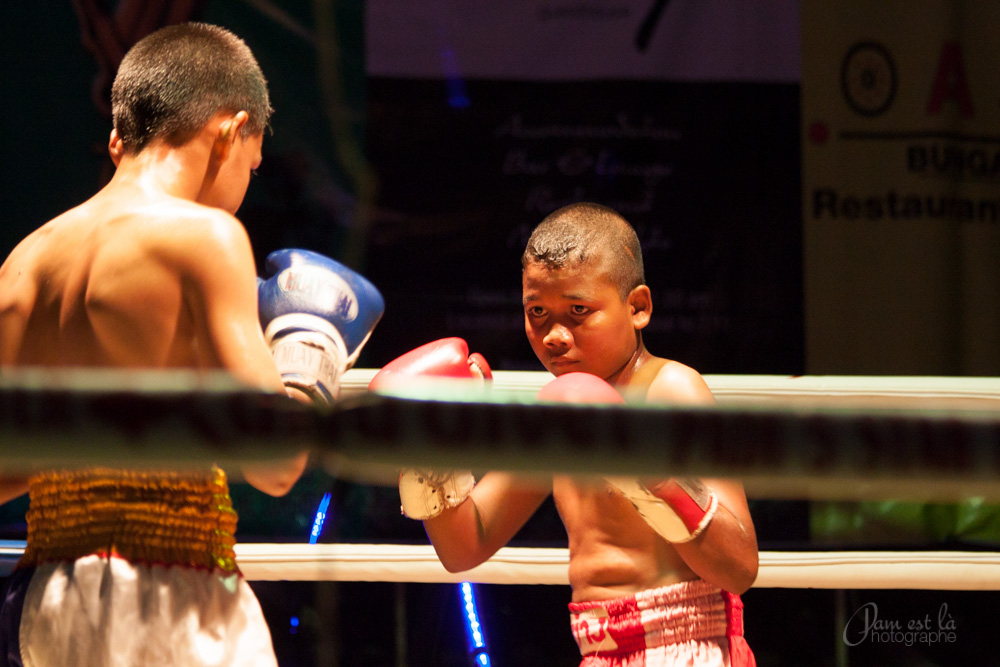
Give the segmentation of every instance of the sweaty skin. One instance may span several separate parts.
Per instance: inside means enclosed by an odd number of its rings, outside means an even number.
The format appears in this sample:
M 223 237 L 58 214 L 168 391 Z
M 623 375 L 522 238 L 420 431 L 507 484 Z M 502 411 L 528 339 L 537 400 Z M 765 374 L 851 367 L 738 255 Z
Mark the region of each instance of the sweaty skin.
M 733 593 L 743 593 L 756 579 L 758 560 L 756 539 L 742 486 L 733 480 L 707 479 L 702 480 L 719 497 L 719 508 L 705 532 L 690 543 L 671 544 L 662 539 L 638 514 L 624 496 L 602 480 L 584 480 L 561 476 L 553 479 L 553 496 L 569 537 L 570 557 L 569 574 L 575 600 L 604 599 L 694 579 L 699 577 Z M 699 374 L 685 365 L 651 355 L 640 343 L 634 357 L 620 373 L 607 379 L 627 396 L 645 396 L 646 402 L 669 401 L 675 404 L 712 404 L 714 400 Z M 651 486 L 658 480 L 648 480 L 646 485 Z
M 707 479 L 702 481 L 719 496 L 719 510 L 705 531 L 690 543 L 670 544 L 649 527 L 623 495 L 600 478 L 557 476 L 550 481 L 491 471 L 480 480 L 465 503 L 423 523 L 443 565 L 451 571 L 463 571 L 484 562 L 511 539 L 551 492 L 567 532 L 570 558 L 569 575 L 574 601 L 608 599 L 699 577 L 736 595 L 748 589 L 757 576 L 758 556 L 756 539 L 742 486 L 733 480 Z M 616 386 L 627 399 L 658 403 L 712 405 L 715 399 L 699 373 L 678 362 L 653 356 L 644 347 L 640 332 L 648 323 L 652 305 L 648 286 L 636 287 L 625 300 L 600 268 L 589 265 L 552 269 L 529 263 L 523 275 L 526 334 L 541 363 L 556 376 L 573 371 L 591 372 Z
M 159 140 L 137 154 L 126 153 L 114 131 L 108 147 L 117 168 L 112 181 L 89 200 L 49 222 L 22 240 L 0 268 L 0 369 L 9 366 L 225 369 L 252 387 L 286 393 L 258 324 L 255 267 L 249 239 L 234 214 L 243 199 L 252 170 L 261 162 L 261 136 L 239 137 L 248 116 L 243 112 L 217 115 L 194 137 L 180 146 Z M 272 496 L 286 494 L 304 469 L 307 454 L 242 471 L 247 481 Z M 0 480 L 0 502 L 27 491 L 23 480 Z

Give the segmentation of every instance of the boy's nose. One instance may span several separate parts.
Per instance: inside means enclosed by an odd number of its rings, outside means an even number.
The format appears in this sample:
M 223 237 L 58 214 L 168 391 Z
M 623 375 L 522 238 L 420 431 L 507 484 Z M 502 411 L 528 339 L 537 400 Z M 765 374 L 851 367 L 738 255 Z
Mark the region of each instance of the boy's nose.
M 560 324 L 555 324 L 548 331 L 543 340 L 544 344 L 549 347 L 567 347 L 571 344 L 572 338 L 570 331 L 564 326 Z

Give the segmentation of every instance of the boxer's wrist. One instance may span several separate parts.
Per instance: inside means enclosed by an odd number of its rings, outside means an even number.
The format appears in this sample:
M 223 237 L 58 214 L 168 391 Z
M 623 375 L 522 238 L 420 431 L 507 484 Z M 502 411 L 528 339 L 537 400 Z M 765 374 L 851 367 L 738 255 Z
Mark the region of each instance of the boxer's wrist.
M 399 488 L 402 514 L 410 519 L 424 520 L 434 518 L 449 508 L 457 507 L 468 498 L 475 484 L 475 479 L 469 470 L 457 470 L 437 471 L 424 468 L 408 468 L 401 471 L 399 481 Z
M 272 339 L 268 339 L 276 366 L 286 387 L 295 389 L 307 395 L 316 405 L 329 405 L 338 397 L 342 374 L 347 369 L 346 355 L 340 342 L 322 332 L 301 330 L 280 334 Z
M 693 540 L 705 530 L 713 518 L 718 506 L 718 497 L 697 478 L 668 478 L 648 488 L 651 494 L 668 505 L 678 516 L 689 532 L 687 538 L 673 541 L 682 543 Z

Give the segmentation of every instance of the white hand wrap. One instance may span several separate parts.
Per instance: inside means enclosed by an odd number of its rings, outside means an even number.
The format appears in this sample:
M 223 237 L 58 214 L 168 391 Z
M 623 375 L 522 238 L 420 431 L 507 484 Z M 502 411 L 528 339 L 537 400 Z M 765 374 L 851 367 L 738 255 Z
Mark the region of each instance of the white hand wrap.
M 694 539 L 703 532 L 713 518 L 718 506 L 718 497 L 696 478 L 670 478 L 658 484 L 651 490 L 642 485 L 636 478 L 608 477 L 607 481 L 620 490 L 633 505 L 641 517 L 659 534 L 670 543 L 684 543 Z
M 409 518 L 421 520 L 436 517 L 446 509 L 460 505 L 470 494 L 475 484 L 475 479 L 470 471 L 462 470 L 435 471 L 422 468 L 407 468 L 400 473 L 399 485 L 402 513 Z

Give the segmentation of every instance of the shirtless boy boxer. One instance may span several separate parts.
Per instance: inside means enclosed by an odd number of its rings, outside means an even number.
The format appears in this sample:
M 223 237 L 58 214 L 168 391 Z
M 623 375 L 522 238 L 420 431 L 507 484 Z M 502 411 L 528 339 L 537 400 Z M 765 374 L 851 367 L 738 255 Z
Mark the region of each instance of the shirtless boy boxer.
M 336 380 L 382 314 L 382 298 L 370 283 L 334 261 L 306 251 L 279 251 L 268 257 L 272 276 L 258 287 L 249 238 L 234 214 L 243 200 L 252 171 L 260 164 L 263 133 L 271 113 L 266 81 L 248 47 L 228 30 L 191 22 L 164 28 L 139 41 L 124 57 L 112 90 L 114 125 L 108 149 L 117 169 L 111 181 L 88 201 L 50 221 L 20 242 L 0 268 L 0 370 L 17 366 L 224 369 L 249 386 L 322 402 L 336 395 Z M 0 616 L 0 665 L 276 665 L 269 632 L 254 594 L 238 572 L 233 550 L 236 521 L 224 472 L 215 466 L 178 466 L 177 471 L 98 468 L 38 471 L 23 481 L 8 479 L 0 490 L 0 501 L 30 491 L 27 549 L 11 579 Z M 265 493 L 287 494 L 306 466 L 307 452 L 241 470 L 247 482 Z
M 568 534 L 572 593 L 571 626 L 586 665 L 755 665 L 754 656 L 742 636 L 742 604 L 738 596 L 754 583 L 758 567 L 757 542 L 742 485 L 726 479 L 608 480 L 556 476 L 550 489 Z M 526 335 L 536 355 L 556 379 L 543 390 L 548 400 L 580 400 L 581 384 L 563 382 L 583 372 L 595 381 L 581 390 L 604 402 L 605 380 L 631 399 L 638 394 L 648 402 L 710 404 L 715 400 L 700 374 L 681 363 L 653 356 L 643 345 L 642 330 L 649 322 L 652 308 L 650 290 L 644 283 L 641 249 L 632 228 L 617 212 L 597 204 L 577 203 L 553 212 L 533 231 L 521 261 Z M 484 562 L 515 535 L 551 492 L 508 473 L 488 472 L 475 484 L 467 471 L 415 475 L 405 470 L 399 486 L 405 514 L 422 521 L 440 559 L 449 572 L 465 571 Z

